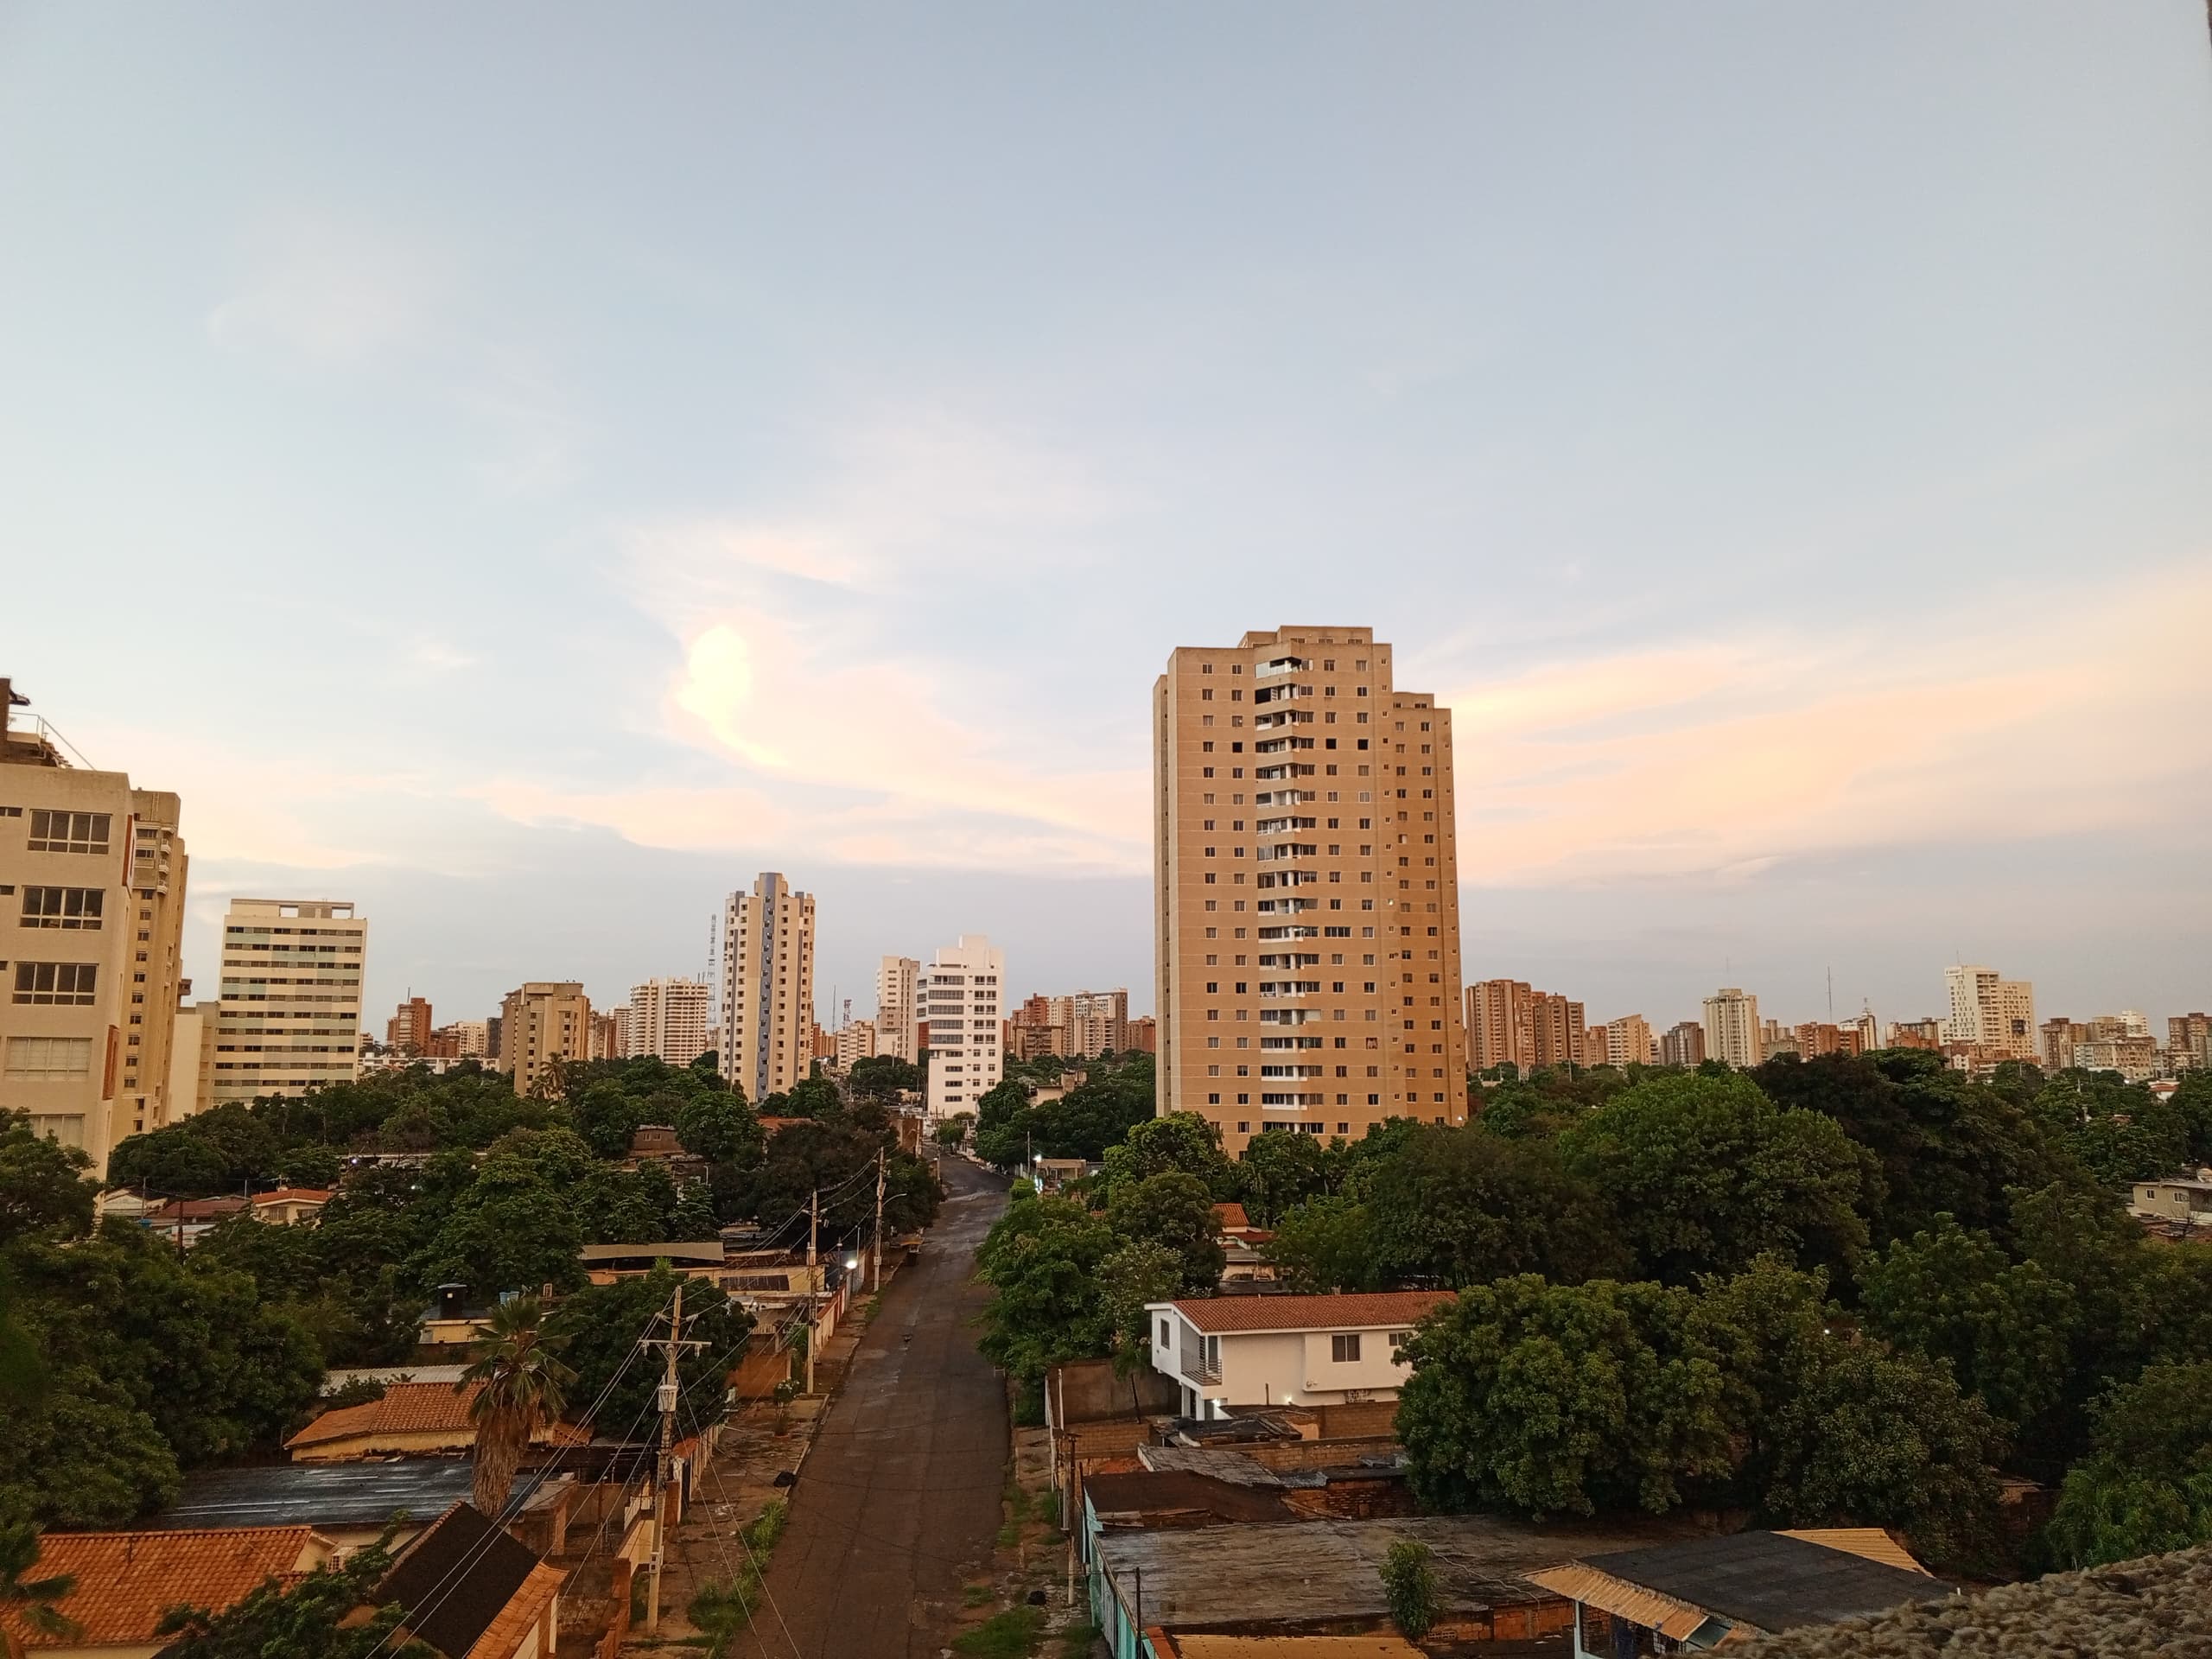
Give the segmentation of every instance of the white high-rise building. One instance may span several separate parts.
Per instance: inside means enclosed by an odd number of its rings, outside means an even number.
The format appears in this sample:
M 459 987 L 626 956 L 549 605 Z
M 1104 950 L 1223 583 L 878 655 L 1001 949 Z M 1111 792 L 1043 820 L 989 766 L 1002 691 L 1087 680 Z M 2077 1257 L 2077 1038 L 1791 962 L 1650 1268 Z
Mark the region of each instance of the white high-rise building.
M 1751 1069 L 1764 1062 L 1764 1039 L 1756 997 L 1737 988 L 1722 988 L 1702 1001 L 1706 1058 L 1722 1061 L 1737 1069 Z
M 236 899 L 224 918 L 219 999 L 207 1105 L 219 1105 L 269 1096 L 296 1096 L 321 1084 L 353 1079 L 358 1074 L 363 974 L 368 924 L 350 901 Z
M 1955 964 L 1944 969 L 1949 1014 L 1942 1023 L 1942 1040 L 1980 1046 L 2031 1061 L 2037 1058 L 2037 1031 L 2031 982 L 2004 980 L 1995 969 L 1984 966 Z
M 929 1028 L 928 1112 L 932 1121 L 976 1109 L 976 1102 L 1002 1077 L 1005 958 L 984 936 L 961 935 L 957 944 L 939 950 L 922 974 L 925 1016 Z
M 896 1058 L 912 1065 L 917 1058 L 917 1025 L 922 1016 L 918 995 L 921 963 L 917 959 L 897 956 L 885 956 L 880 960 L 875 1025 L 878 1053 Z
M 686 1066 L 708 1050 L 708 1033 L 711 1019 L 712 988 L 702 980 L 656 977 L 632 988 L 627 1007 L 623 1052 L 626 1057 L 654 1056 L 677 1066 Z
M 749 891 L 730 893 L 725 907 L 721 958 L 720 1070 L 756 1104 L 771 1094 L 785 1093 L 807 1077 L 812 1058 L 815 902 L 812 895 L 794 890 L 780 873 L 763 872 Z

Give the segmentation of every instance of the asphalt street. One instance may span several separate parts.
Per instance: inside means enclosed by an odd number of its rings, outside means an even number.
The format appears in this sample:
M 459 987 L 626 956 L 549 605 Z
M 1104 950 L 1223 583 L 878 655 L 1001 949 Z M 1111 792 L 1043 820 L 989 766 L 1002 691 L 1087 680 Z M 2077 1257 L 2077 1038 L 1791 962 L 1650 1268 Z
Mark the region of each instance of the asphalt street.
M 975 1250 L 1005 1205 L 1005 1182 L 950 1156 L 942 1166 L 950 1196 L 918 1262 L 894 1277 L 832 1403 L 793 1491 L 787 1529 L 769 1564 L 768 1599 L 736 1649 L 750 1659 L 935 1659 L 943 1649 L 965 1584 L 987 1573 L 1006 1480 L 1008 1430 L 1002 1381 L 976 1351 L 974 1320 L 986 1297 L 971 1281 Z

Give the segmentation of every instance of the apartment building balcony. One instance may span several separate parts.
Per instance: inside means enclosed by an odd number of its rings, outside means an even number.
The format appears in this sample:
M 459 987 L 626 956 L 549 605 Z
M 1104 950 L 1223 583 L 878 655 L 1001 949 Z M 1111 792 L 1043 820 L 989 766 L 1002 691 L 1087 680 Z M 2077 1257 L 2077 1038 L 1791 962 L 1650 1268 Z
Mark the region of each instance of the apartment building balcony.
M 1297 1007 L 1270 1008 L 1263 1007 L 1259 1013 L 1260 1023 L 1266 1024 L 1296 1026 L 1320 1021 L 1323 1011 L 1316 1008 Z
M 1321 982 L 1295 980 L 1273 982 L 1262 981 L 1258 982 L 1258 995 L 1262 1001 L 1293 999 L 1300 999 L 1320 994 Z
M 1306 666 L 1305 660 L 1293 656 L 1286 656 L 1262 663 L 1254 671 L 1255 677 L 1268 677 L 1301 671 Z
M 1263 1065 L 1261 1069 L 1262 1079 L 1319 1079 L 1325 1076 L 1325 1068 L 1319 1065 Z
M 1321 937 L 1319 927 L 1308 925 L 1288 925 L 1259 928 L 1258 938 L 1263 942 L 1317 939 Z
M 1316 776 L 1316 766 L 1311 764 L 1287 763 L 1277 763 L 1270 766 L 1255 767 L 1254 775 L 1256 781 L 1277 781 L 1286 779 Z
M 1257 912 L 1263 914 L 1292 914 L 1313 912 L 1319 910 L 1319 901 L 1316 899 L 1294 898 L 1291 899 L 1268 899 L 1257 900 L 1255 906 Z
M 1262 954 L 1258 957 L 1257 964 L 1262 969 L 1294 969 L 1319 966 L 1319 953 L 1280 953 L 1276 954 Z
M 1254 804 L 1258 807 L 1268 807 L 1287 808 L 1315 803 L 1319 798 L 1316 791 L 1293 790 L 1262 791 L 1254 797 Z

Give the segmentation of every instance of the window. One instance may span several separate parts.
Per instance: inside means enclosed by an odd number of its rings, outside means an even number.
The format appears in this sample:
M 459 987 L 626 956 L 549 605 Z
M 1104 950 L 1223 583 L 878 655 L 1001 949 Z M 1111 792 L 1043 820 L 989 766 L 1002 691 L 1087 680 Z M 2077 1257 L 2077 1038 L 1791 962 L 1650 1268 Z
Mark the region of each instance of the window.
M 1160 1322 L 1159 1332 L 1159 1344 L 1163 1348 L 1173 1348 L 1173 1336 L 1172 1326 L 1169 1321 L 1163 1319 Z
M 92 1039 L 86 1038 L 17 1036 L 7 1039 L 4 1075 L 10 1080 L 27 1082 L 73 1080 L 90 1076 Z
M 28 850 L 105 855 L 109 851 L 111 814 L 32 809 Z
M 1361 1356 L 1361 1336 L 1357 1333 L 1332 1335 L 1332 1359 L 1333 1363 L 1357 1363 Z
M 20 962 L 16 964 L 14 1002 L 20 1004 L 91 1006 L 95 999 L 97 965 L 92 963 Z
M 20 925 L 29 927 L 98 930 L 101 925 L 105 894 L 103 889 L 28 887 L 23 890 Z

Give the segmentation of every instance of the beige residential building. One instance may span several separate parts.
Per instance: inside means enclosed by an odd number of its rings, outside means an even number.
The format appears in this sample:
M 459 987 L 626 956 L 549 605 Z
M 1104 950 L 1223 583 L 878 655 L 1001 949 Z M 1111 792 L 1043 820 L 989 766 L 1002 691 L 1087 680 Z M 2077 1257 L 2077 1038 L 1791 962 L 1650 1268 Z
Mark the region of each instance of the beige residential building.
M 939 949 L 922 973 L 925 1017 L 928 1030 L 927 1110 L 932 1121 L 976 1110 L 980 1097 L 1001 1081 L 1003 1072 L 1005 957 L 985 936 L 963 934 L 954 945 Z
M 857 1020 L 849 1023 L 832 1034 L 834 1063 L 840 1068 L 849 1068 L 860 1059 L 875 1057 L 879 1052 L 879 1034 L 874 1023 L 868 1020 Z
M 1736 988 L 1722 988 L 1702 1001 L 1705 1057 L 1721 1061 L 1736 1069 L 1749 1070 L 1763 1063 L 1765 1056 L 1757 998 Z
M 704 981 L 677 977 L 656 977 L 632 988 L 627 1006 L 625 1055 L 628 1057 L 654 1056 L 677 1066 L 687 1066 L 709 1050 L 708 1033 L 712 1020 L 712 987 Z
M 63 743 L 40 721 L 17 716 L 20 696 L 0 677 L 0 940 L 10 948 L 0 952 L 0 1109 L 24 1110 L 35 1130 L 87 1153 L 99 1173 L 118 1141 L 168 1122 L 175 1014 L 181 993 L 181 933 L 188 865 L 176 794 L 134 789 L 127 775 L 75 765 Z
M 1049 1026 L 1065 1029 L 1067 1047 L 1058 1052 L 1071 1057 L 1093 1058 L 1104 1052 L 1121 1052 L 1127 1046 L 1128 1018 L 1128 992 L 1124 988 L 1103 992 L 1083 991 L 1049 999 Z
M 174 1019 L 168 1087 L 168 1120 L 178 1122 L 203 1109 L 211 1103 L 215 1036 L 220 1004 L 214 1001 L 179 1004 Z M 182 985 L 188 993 L 189 980 Z
M 2088 1039 L 2091 1033 L 2088 1025 L 2059 1016 L 2042 1022 L 2038 1029 L 2038 1064 L 2046 1071 L 2054 1071 L 2069 1069 L 2075 1065 L 2075 1051 L 2078 1045 Z
M 1942 1041 L 1964 1045 L 2029 1061 L 2037 1058 L 2037 1027 L 2031 982 L 2005 980 L 1993 968 L 1955 963 L 1944 969 L 1949 1015 L 1942 1021 Z
M 432 1006 L 427 999 L 411 995 L 398 1006 L 394 1016 L 387 1022 L 385 1047 L 415 1055 L 428 1054 L 434 1025 Z
M 772 1093 L 786 1093 L 810 1074 L 814 1024 L 815 900 L 811 895 L 793 889 L 780 873 L 763 872 L 748 892 L 731 893 L 725 906 L 721 959 L 721 1072 L 756 1103 Z
M 501 1064 L 512 1073 L 516 1094 L 531 1096 L 551 1065 L 588 1059 L 593 1016 L 589 1001 L 580 982 L 528 982 L 503 998 L 501 1017 Z
M 2200 1011 L 2168 1017 L 2168 1051 L 2175 1070 L 2195 1069 L 2212 1069 L 2212 1016 Z
M 1604 1063 L 1618 1068 L 1633 1065 L 1657 1065 L 1659 1058 L 1659 1043 L 1648 1021 L 1643 1016 L 1632 1014 L 1608 1022 L 1598 1029 L 1604 1052 L 1602 1057 Z
M 275 1096 L 296 1096 L 330 1083 L 350 1081 L 359 1074 L 364 965 L 368 925 L 350 900 L 233 899 L 224 918 L 219 997 L 207 1104 L 216 1106 Z
M 884 956 L 880 960 L 875 1020 L 880 1052 L 911 1064 L 916 1061 L 918 1049 L 918 1029 L 921 1017 L 918 994 L 919 960 L 899 956 Z
M 1584 1003 L 1558 994 L 1534 990 L 1527 982 L 1490 980 L 1471 983 L 1464 993 L 1468 1044 L 1477 1071 L 1510 1064 L 1524 1075 L 1536 1067 L 1603 1064 L 1606 1059 L 1604 1029 L 1587 1027 Z
M 1246 633 L 1236 646 L 1178 648 L 1154 690 L 1158 1109 L 1198 1112 L 1217 1124 L 1231 1154 L 1268 1128 L 1357 1138 L 1371 1124 L 1402 1116 L 1458 1124 L 1466 1118 L 1451 715 L 1429 696 L 1395 689 L 1390 650 L 1364 627 L 1296 626 Z
M 439 1028 L 435 1035 L 442 1034 L 454 1058 L 488 1060 L 493 1058 L 490 1048 L 490 1022 L 486 1020 L 460 1020 Z

